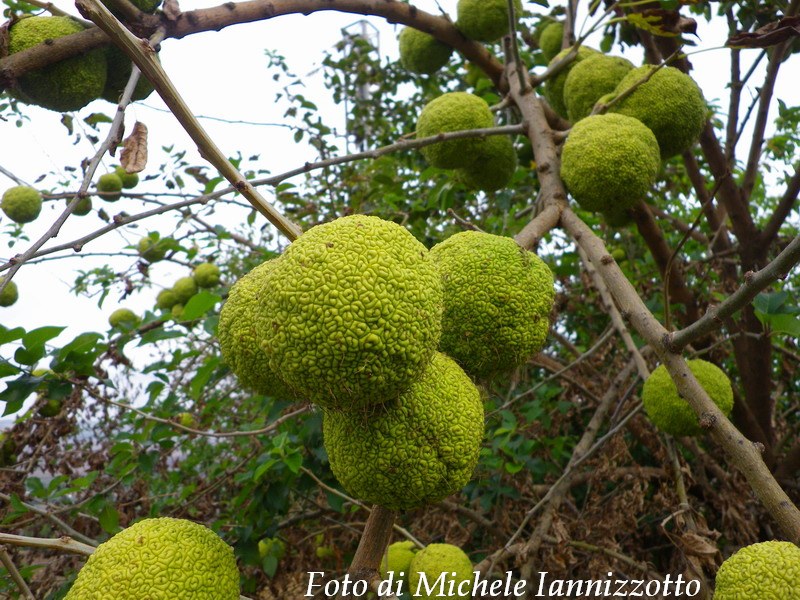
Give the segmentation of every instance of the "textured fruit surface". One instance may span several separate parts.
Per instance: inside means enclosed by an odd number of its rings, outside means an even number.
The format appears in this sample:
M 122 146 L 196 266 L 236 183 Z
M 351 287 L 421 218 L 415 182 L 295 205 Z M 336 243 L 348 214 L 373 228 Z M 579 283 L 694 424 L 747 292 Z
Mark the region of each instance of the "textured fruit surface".
M 193 273 L 193 277 L 198 287 L 203 288 L 210 288 L 219 284 L 220 280 L 220 270 L 217 265 L 210 263 L 201 263 L 194 268 Z
M 494 125 L 494 119 L 487 103 L 480 97 L 464 92 L 451 92 L 442 95 L 428 103 L 423 109 L 418 119 L 416 134 L 418 138 L 433 136 L 442 133 L 491 127 Z M 431 165 L 442 168 L 468 167 L 484 144 L 484 140 L 479 138 L 464 138 L 429 145 L 421 149 L 422 154 Z
M 92 202 L 90 197 L 84 197 L 79 200 L 76 205 L 74 209 L 72 214 L 79 216 L 84 216 L 90 213 L 92 209 Z M 66 203 L 68 206 L 71 202 L 72 198 L 66 198 Z
M 548 61 L 552 60 L 562 49 L 562 45 L 564 28 L 563 23 L 559 22 L 551 22 L 543 29 L 539 38 L 539 46 L 544 57 Z
M 437 543 L 439 544 L 430 544 L 416 554 L 409 567 L 410 571 L 408 588 L 413 597 L 423 600 L 430 600 L 443 597 L 471 598 L 471 593 L 467 591 L 464 595 L 442 596 L 438 585 L 428 594 L 428 590 L 442 573 L 446 573 L 447 587 L 452 580 L 456 588 L 460 582 L 474 579 L 473 566 L 468 556 L 459 547 L 449 544 Z M 420 573 L 424 573 L 427 586 L 423 583 Z M 472 586 L 463 586 L 469 588 Z
M 134 188 L 138 184 L 139 180 L 139 175 L 136 173 L 129 173 L 121 166 L 116 166 L 114 173 L 120 178 L 122 182 L 122 187 L 125 189 L 129 189 Z
M 632 207 L 647 195 L 655 181 L 660 165 L 659 147 L 653 133 L 636 119 L 616 114 L 598 114 L 583 119 L 572 127 L 562 150 L 561 176 L 567 189 L 584 210 L 612 213 Z
M 614 91 L 619 83 L 633 68 L 633 64 L 627 59 L 597 54 L 577 63 L 570 71 L 566 78 L 563 93 L 563 97 L 567 112 L 568 119 L 574 123 L 588 116 L 591 112 L 596 102 L 604 95 Z
M 12 305 L 18 301 L 18 287 L 14 281 L 10 281 L 0 294 L 0 307 L 7 307 Z M 1 285 L 5 278 L 0 277 L 0 283 Z
M 160 291 L 157 296 L 156 303 L 156 307 L 160 309 L 169 310 L 175 305 L 179 303 L 179 301 L 177 297 L 173 291 L 168 289 Z
M 132 61 L 124 52 L 115 46 L 110 45 L 106 47 L 107 73 L 106 83 L 101 98 L 113 103 L 118 103 L 132 73 Z M 154 89 L 151 83 L 144 75 L 140 75 L 131 97 L 131 101 L 138 101 L 146 98 L 152 93 Z M 133 186 L 124 186 L 128 188 Z
M 566 84 L 566 80 L 570 72 L 577 64 L 590 57 L 599 54 L 596 50 L 584 46 L 580 46 L 573 60 L 554 76 L 547 79 L 542 90 L 543 95 L 556 113 L 567 119 L 567 108 L 564 99 L 564 89 Z M 549 63 L 551 66 L 563 58 L 571 51 L 567 48 L 558 53 Z
M 111 313 L 108 320 L 110 327 L 116 327 L 123 326 L 129 328 L 136 326 L 139 321 L 139 317 L 134 312 L 129 309 L 124 308 L 120 308 Z
M 400 61 L 404 68 L 414 73 L 427 74 L 434 73 L 447 64 L 452 53 L 452 47 L 439 41 L 429 34 L 410 27 L 407 27 L 401 30 L 398 40 L 399 44 Z
M 456 171 L 456 179 L 462 182 L 467 188 L 489 192 L 498 190 L 507 186 L 516 171 L 517 164 L 517 154 L 510 137 L 504 136 L 490 136 L 485 141 L 483 146 L 476 156 L 472 164 Z
M 471 39 L 484 42 L 492 42 L 498 40 L 509 31 L 509 13 L 507 0 L 459 0 L 457 7 L 457 18 L 456 27 L 466 36 Z M 515 0 L 515 15 L 517 19 L 522 11 L 522 5 L 521 0 Z
M 659 365 L 645 381 L 642 393 L 642 399 L 645 411 L 655 426 L 667 433 L 677 436 L 697 436 L 702 430 L 695 412 L 683 398 L 679 396 L 676 387 L 664 365 Z M 686 362 L 695 377 L 714 402 L 725 415 L 729 416 L 733 407 L 733 394 L 730 380 L 724 372 L 712 363 L 697 358 Z
M 240 279 L 232 286 L 227 299 L 221 310 L 217 334 L 219 339 L 223 358 L 237 377 L 242 386 L 259 394 L 284 398 L 292 397 L 287 388 L 270 368 L 268 358 L 261 345 L 256 326 L 259 305 L 258 296 L 267 275 L 274 267 L 277 262 L 273 259 L 260 264 Z
M 102 199 L 108 201 L 115 201 L 119 199 L 121 195 L 120 193 L 123 187 L 121 178 L 115 173 L 107 173 L 100 176 L 97 182 L 97 190 L 104 193 L 101 196 Z
M 37 70 L 27 73 L 19 78 L 18 83 L 25 101 L 59 112 L 78 110 L 102 94 L 106 79 L 106 61 L 103 49 L 98 48 L 78 56 L 66 59 Z M 30 48 L 46 41 L 82 31 L 83 26 L 71 18 L 62 16 L 22 18 L 9 29 L 9 55 Z
M 180 304 L 184 304 L 189 301 L 189 299 L 197 293 L 198 287 L 193 277 L 184 277 L 177 280 L 171 289 Z
M 31 222 L 37 218 L 41 211 L 42 205 L 42 197 L 38 190 L 27 186 L 14 186 L 5 191 L 0 202 L 0 208 L 5 213 L 8 218 L 17 223 L 26 223 Z
M 554 300 L 554 285 L 552 272 L 536 255 L 523 249 L 511 238 L 472 231 L 465 231 L 452 236 L 431 249 L 431 257 L 443 281 L 445 309 L 440 349 L 457 360 L 472 377 L 483 377 L 514 369 L 539 351 L 544 344 L 549 328 L 549 316 Z
M 666 159 L 691 148 L 699 137 L 706 123 L 708 110 L 700 88 L 689 76 L 676 68 L 667 66 L 655 71 L 649 79 L 640 85 L 627 97 L 612 107 L 610 111 L 638 119 L 653 131 L 658 142 L 662 159 Z M 616 89 L 615 94 L 621 93 L 645 78 L 653 67 L 645 65 L 629 72 L 620 82 Z
M 366 406 L 395 398 L 409 387 L 438 345 L 441 328 L 442 298 L 441 284 L 425 247 L 400 225 L 371 216 L 351 215 L 311 228 L 288 247 L 267 276 L 260 297 L 258 326 L 261 343 L 269 358 L 270 368 L 303 397 L 326 407 Z
M 381 562 L 380 571 L 382 578 L 386 579 L 389 572 L 394 572 L 394 580 L 404 580 L 408 577 L 410 564 L 418 549 L 415 543 L 409 540 L 405 540 L 390 544 Z
M 187 520 L 170 518 L 154 518 L 140 521 L 117 534 L 97 548 L 80 571 L 74 584 L 64 600 L 239 600 L 239 574 L 232 549 L 210 529 Z
M 399 398 L 367 411 L 325 410 L 323 421 L 324 442 L 333 474 L 349 494 L 365 502 L 377 504 L 393 510 L 408 510 L 436 502 L 458 491 L 469 481 L 477 461 L 484 430 L 483 408 L 479 391 L 458 365 L 444 354 L 436 353 L 418 380 Z
M 796 600 L 800 599 L 800 548 L 789 542 L 775 541 L 768 541 L 744 547 L 724 561 L 717 573 L 714 600 Z
M 141 257 L 151 263 L 160 261 L 165 257 L 168 250 L 168 240 L 167 238 L 156 240 L 148 236 L 143 238 L 138 242 L 137 249 Z

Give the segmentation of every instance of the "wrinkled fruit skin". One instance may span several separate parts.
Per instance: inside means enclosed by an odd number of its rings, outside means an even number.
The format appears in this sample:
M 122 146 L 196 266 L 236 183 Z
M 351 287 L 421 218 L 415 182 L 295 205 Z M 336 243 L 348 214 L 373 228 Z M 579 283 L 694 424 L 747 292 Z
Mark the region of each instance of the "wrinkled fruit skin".
M 66 59 L 37 70 L 29 72 L 20 77 L 18 82 L 23 101 L 34 104 L 59 112 L 73 111 L 82 108 L 102 94 L 106 80 L 106 61 L 103 49 L 98 48 L 81 55 Z M 9 33 L 9 53 L 13 54 L 37 45 L 46 41 L 82 31 L 83 26 L 71 18 L 62 16 L 44 17 L 24 17 L 11 27 Z
M 612 213 L 631 208 L 647 195 L 655 181 L 660 167 L 659 147 L 653 133 L 636 119 L 616 114 L 598 114 L 586 118 L 573 125 L 562 150 L 561 176 L 568 191 L 584 210 L 607 213 Z
M 564 91 L 567 78 L 571 70 L 579 63 L 587 58 L 600 54 L 595 50 L 585 46 L 580 46 L 576 55 L 571 62 L 567 65 L 557 74 L 546 81 L 542 89 L 542 93 L 554 111 L 562 117 L 567 118 L 567 108 L 564 99 Z M 550 62 L 549 66 L 553 65 L 560 60 L 570 52 L 569 47 L 558 53 Z
M 677 390 L 664 365 L 659 365 L 645 381 L 642 393 L 642 399 L 645 411 L 655 426 L 665 432 L 675 436 L 695 436 L 702 432 L 697 416 L 686 400 L 680 397 Z M 733 407 L 733 394 L 730 381 L 725 373 L 715 365 L 704 360 L 697 359 L 686 362 L 695 377 L 714 402 L 725 415 L 729 416 Z
M 410 27 L 406 27 L 400 32 L 398 40 L 399 44 L 400 61 L 404 68 L 411 72 L 421 74 L 432 74 L 447 64 L 452 53 L 452 48 L 426 33 Z
M 457 7 L 457 18 L 456 27 L 467 37 L 474 40 L 485 42 L 493 42 L 504 36 L 509 30 L 508 0 L 459 0 Z M 522 11 L 522 5 L 521 0 L 515 0 L 515 16 L 518 18 Z
M 123 187 L 121 178 L 115 173 L 107 173 L 99 177 L 97 184 L 97 190 L 104 193 L 100 196 L 103 200 L 112 202 L 117 200 L 121 197 L 120 193 Z
M 170 518 L 156 518 L 140 521 L 117 534 L 96 549 L 79 573 L 74 585 L 66 595 L 65 600 L 172 600 L 239 600 L 239 574 L 232 548 L 207 527 L 186 520 Z
M 430 544 L 416 554 L 410 565 L 409 584 L 408 590 L 412 596 L 421 600 L 432 600 L 443 597 L 438 595 L 439 587 L 434 588 L 431 594 L 427 594 L 425 585 L 421 583 L 420 573 L 425 573 L 428 587 L 432 587 L 437 578 L 443 573 L 447 573 L 446 582 L 455 581 L 455 590 L 460 582 L 474 579 L 473 566 L 469 558 L 459 547 L 449 544 Z M 471 598 L 471 594 L 468 590 L 464 595 L 449 596 L 460 598 Z M 469 588 L 472 586 L 463 586 Z
M 626 115 L 639 120 L 652 130 L 658 142 L 662 159 L 666 159 L 691 148 L 699 137 L 706 123 L 708 110 L 700 88 L 688 75 L 673 67 L 663 67 L 654 73 L 650 79 L 635 89 L 632 94 L 611 108 L 610 112 Z M 614 93 L 618 95 L 648 75 L 651 66 L 645 65 L 631 71 L 620 81 Z
M 78 216 L 84 216 L 90 213 L 92 209 L 92 202 L 90 197 L 85 197 L 78 200 L 72 214 Z M 72 198 L 66 198 L 66 203 L 68 206 L 71 202 Z
M 15 281 L 10 281 L 0 294 L 0 307 L 7 307 L 16 303 L 18 299 L 18 289 Z M 0 284 L 3 284 L 4 278 L 0 277 Z
M 544 57 L 548 61 L 552 60 L 561 50 L 562 46 L 564 27 L 563 23 L 559 22 L 552 22 L 543 29 L 539 38 L 539 46 Z
M 116 166 L 114 173 L 120 178 L 122 182 L 122 187 L 125 189 L 131 189 L 138 185 L 139 179 L 138 173 L 129 173 L 121 166 Z
M 220 281 L 220 270 L 217 265 L 210 263 L 201 263 L 194 268 L 193 275 L 195 282 L 199 288 L 211 288 L 217 286 Z
M 128 328 L 135 327 L 139 322 L 139 317 L 134 312 L 129 309 L 124 308 L 120 308 L 111 313 L 108 320 L 110 326 L 115 328 L 123 325 Z
M 487 102 L 475 95 L 463 92 L 451 92 L 442 95 L 428 103 L 423 109 L 418 119 L 416 134 L 418 139 L 437 135 L 442 133 L 491 127 L 494 125 L 494 119 Z M 422 154 L 431 165 L 441 168 L 453 168 L 468 167 L 484 144 L 484 140 L 479 138 L 465 138 L 428 145 L 420 149 Z
M 258 296 L 263 282 L 276 263 L 274 259 L 260 264 L 240 279 L 232 286 L 227 299 L 221 310 L 218 328 L 218 337 L 223 358 L 236 376 L 242 386 L 259 394 L 284 398 L 293 396 L 277 375 L 269 367 L 268 358 L 261 346 L 257 331 L 256 322 L 258 314 Z
M 574 124 L 590 115 L 595 104 L 602 96 L 614 91 L 619 83 L 633 68 L 633 64 L 625 58 L 597 54 L 581 61 L 572 68 L 566 78 L 563 93 L 563 97 L 567 112 L 567 117 Z
M 752 600 L 756 598 L 760 600 L 797 600 L 800 596 L 800 548 L 789 542 L 775 541 L 768 541 L 744 547 L 724 561 L 717 573 L 714 600 Z
M 198 291 L 198 287 L 195 281 L 192 277 L 184 277 L 177 280 L 171 289 L 180 304 L 186 304 Z
M 385 580 L 388 576 L 389 572 L 394 572 L 394 581 L 404 580 L 408 577 L 410 564 L 418 550 L 414 542 L 407 540 L 391 543 L 387 549 L 386 553 L 383 557 L 380 568 L 381 577 Z
M 34 221 L 39 216 L 42 206 L 42 197 L 38 190 L 27 186 L 14 186 L 5 191 L 0 202 L 0 207 L 7 217 L 13 221 L 22 224 Z
M 517 164 L 517 154 L 510 137 L 504 136 L 490 136 L 485 139 L 482 148 L 476 156 L 474 161 L 470 166 L 456 170 L 455 177 L 468 188 L 488 192 L 496 191 L 506 187 L 511 180 L 516 170 Z
M 168 244 L 166 239 L 155 240 L 149 236 L 140 239 L 137 246 L 137 249 L 141 257 L 151 263 L 157 262 L 165 258 L 168 248 Z
M 440 350 L 453 357 L 473 377 L 485 377 L 512 370 L 537 353 L 543 347 L 549 328 L 549 316 L 554 300 L 554 285 L 552 272 L 536 255 L 520 247 L 513 239 L 474 231 L 465 231 L 452 236 L 431 249 L 431 257 L 443 281 L 445 310 Z
M 114 104 L 118 103 L 132 72 L 132 61 L 124 52 L 115 46 L 111 45 L 106 47 L 107 73 L 106 83 L 102 94 L 102 98 Z M 155 90 L 148 79 L 142 74 L 138 80 L 131 97 L 131 102 L 145 99 Z M 125 185 L 126 189 L 133 186 Z
M 257 326 L 261 346 L 269 357 L 269 367 L 303 398 L 329 408 L 365 407 L 393 399 L 408 388 L 437 347 L 441 330 L 442 298 L 441 284 L 425 247 L 400 225 L 371 216 L 351 215 L 310 229 L 288 247 L 266 278 L 260 294 Z
M 333 474 L 349 494 L 367 503 L 378 504 L 392 510 L 409 510 L 436 502 L 460 490 L 469 480 L 476 464 L 484 432 L 483 408 L 479 391 L 457 364 L 444 354 L 437 353 L 418 380 L 398 399 L 364 412 L 328 410 L 324 412 L 323 425 L 324 442 Z

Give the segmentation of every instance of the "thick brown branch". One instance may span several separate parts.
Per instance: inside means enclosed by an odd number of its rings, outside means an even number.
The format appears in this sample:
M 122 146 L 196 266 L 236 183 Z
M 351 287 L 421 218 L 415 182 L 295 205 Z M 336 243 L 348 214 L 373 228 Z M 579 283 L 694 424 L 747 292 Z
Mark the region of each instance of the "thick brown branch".
M 777 236 L 781 227 L 794 207 L 795 203 L 800 192 L 800 162 L 795 167 L 795 172 L 788 183 L 786 189 L 773 214 L 761 233 L 758 243 L 764 253 L 768 252 L 770 246 Z

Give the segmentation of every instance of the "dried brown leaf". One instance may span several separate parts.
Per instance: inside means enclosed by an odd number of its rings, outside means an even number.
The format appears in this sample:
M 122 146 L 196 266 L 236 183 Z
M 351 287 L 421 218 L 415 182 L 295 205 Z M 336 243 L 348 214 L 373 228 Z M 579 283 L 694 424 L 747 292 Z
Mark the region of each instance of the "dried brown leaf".
M 146 166 L 148 157 L 147 146 L 148 131 L 146 126 L 142 123 L 137 121 L 134 126 L 133 130 L 123 143 L 124 147 L 120 156 L 121 166 L 129 173 L 137 173 L 143 171 Z
M 783 17 L 778 21 L 769 23 L 752 32 L 740 32 L 732 36 L 727 40 L 726 45 L 731 47 L 746 48 L 763 48 L 772 46 L 794 37 L 800 37 L 800 16 Z
M 717 546 L 708 539 L 692 532 L 686 532 L 681 537 L 681 544 L 687 554 L 697 556 L 713 556 L 717 554 L 718 550 Z

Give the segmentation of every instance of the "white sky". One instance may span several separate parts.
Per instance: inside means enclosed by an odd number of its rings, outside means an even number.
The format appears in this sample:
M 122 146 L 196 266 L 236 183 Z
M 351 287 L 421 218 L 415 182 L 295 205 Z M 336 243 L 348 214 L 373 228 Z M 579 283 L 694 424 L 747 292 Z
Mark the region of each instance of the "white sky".
M 274 49 L 286 56 L 293 73 L 304 75 L 314 70 L 324 51 L 341 39 L 341 28 L 360 20 L 361 16 L 327 11 L 306 16 L 289 16 L 163 42 L 160 61 L 195 114 L 238 120 L 272 123 L 281 121 L 285 106 L 275 104 L 274 97 L 280 86 L 267 76 L 265 49 Z M 68 292 L 76 270 L 103 263 L 108 259 L 72 258 L 25 267 L 14 277 L 20 289 L 20 301 L 13 307 L 0 309 L 0 323 L 6 326 L 70 325 L 58 341 L 63 343 L 79 332 L 88 330 L 105 331 L 107 315 L 116 307 L 112 300 L 101 310 L 91 301 Z M 0 136 L 4 150 L 0 156 L 0 165 L 30 183 L 46 172 L 59 172 L 65 164 L 78 168 L 82 159 L 93 154 L 87 143 L 73 147 L 71 138 L 60 122 L 61 115 L 32 106 L 26 110 L 32 120 L 19 129 L 11 123 L 0 122 Z M 225 153 L 233 156 L 238 150 L 244 157 L 260 153 L 263 165 L 276 174 L 315 159 L 314 152 L 303 144 L 294 144 L 290 131 L 283 128 L 234 125 L 206 121 L 202 122 Z M 189 163 L 204 164 L 194 151 L 191 141 L 170 115 L 149 108 L 164 108 L 156 93 L 144 102 L 129 107 L 126 123 L 129 131 L 135 119 L 146 123 L 150 132 L 150 165 L 143 175 L 153 172 L 164 158 L 159 148 L 170 144 L 190 150 Z M 727 50 L 719 49 L 694 55 L 695 77 L 709 100 L 722 97 L 729 70 Z M 342 125 L 345 109 L 334 106 L 318 75 L 306 77 L 306 94 L 336 126 Z M 87 252 L 114 251 L 120 247 L 120 236 L 135 242 L 142 233 L 159 227 L 154 223 L 133 231 L 113 234 L 86 247 Z M 70 219 L 57 241 L 61 243 L 101 226 L 101 221 L 92 215 Z M 396 27 L 374 17 L 369 20 L 379 28 L 381 54 L 396 57 Z M 47 204 L 40 219 L 25 228 L 32 241 L 44 232 L 56 213 L 54 203 Z M 727 31 L 713 31 L 703 21 L 699 22 L 700 47 L 722 46 Z M 161 263 L 152 270 L 153 278 L 167 285 L 187 272 Z M 456 0 L 419 0 L 414 3 L 422 9 L 435 13 L 439 4 L 455 19 Z M 153 306 L 156 290 L 150 290 L 126 300 L 126 305 L 139 312 Z M 800 91 L 791 89 L 791 77 L 782 77 L 776 96 L 796 106 Z M 81 110 L 75 123 L 92 112 L 101 111 L 113 116 L 113 106 L 101 100 Z M 110 204 L 95 201 L 95 207 L 102 205 L 113 214 L 119 211 L 138 212 L 120 203 Z M 10 254 L 2 235 L 7 222 L 0 222 L 0 258 L 6 259 Z M 55 6 L 76 13 L 70 2 L 55 0 Z M 207 0 L 199 0 L 191 5 L 198 8 L 220 4 Z M 0 191 L 14 184 L 0 173 Z M 230 226 L 243 217 L 243 212 L 231 214 Z M 794 56 L 784 69 L 796 67 L 798 59 Z M 757 51 L 746 52 L 746 60 L 756 56 Z M 537 5 L 527 4 L 528 10 L 541 10 Z M 124 269 L 133 259 L 120 263 Z M 106 159 L 106 167 L 116 162 Z M 640 61 L 639 55 L 628 58 Z

